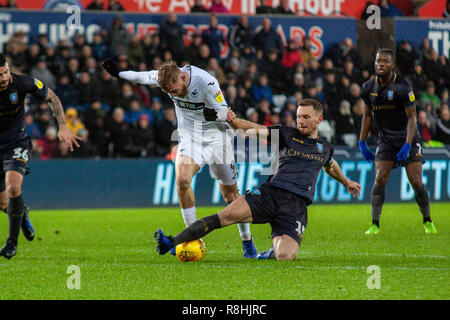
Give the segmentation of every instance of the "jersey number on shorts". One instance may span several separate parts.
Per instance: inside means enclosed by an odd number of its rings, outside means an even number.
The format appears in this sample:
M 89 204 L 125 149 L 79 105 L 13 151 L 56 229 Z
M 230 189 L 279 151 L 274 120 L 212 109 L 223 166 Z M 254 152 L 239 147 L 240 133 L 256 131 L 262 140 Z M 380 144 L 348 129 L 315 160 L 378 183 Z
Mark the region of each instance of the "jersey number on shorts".
M 16 148 L 13 150 L 14 154 L 12 158 L 18 160 L 22 160 L 26 162 L 28 162 L 28 149 L 23 150 L 25 149 L 18 147 L 20 148 Z

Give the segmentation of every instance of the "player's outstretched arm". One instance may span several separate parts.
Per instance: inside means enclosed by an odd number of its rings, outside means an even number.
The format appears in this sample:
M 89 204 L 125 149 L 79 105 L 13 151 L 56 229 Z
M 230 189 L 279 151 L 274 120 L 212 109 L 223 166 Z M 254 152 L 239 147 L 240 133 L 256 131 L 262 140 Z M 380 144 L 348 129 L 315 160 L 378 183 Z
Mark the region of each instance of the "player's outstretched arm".
M 342 184 L 347 190 L 347 191 L 355 197 L 360 195 L 361 187 L 358 183 L 355 182 L 350 180 L 343 174 L 337 161 L 332 161 L 330 165 L 326 166 L 323 167 L 324 171 L 331 177 L 335 180 Z
M 65 143 L 69 147 L 70 151 L 73 151 L 73 145 L 79 147 L 77 140 L 82 140 L 82 138 L 73 134 L 71 130 L 67 126 L 63 107 L 61 102 L 58 96 L 48 87 L 48 92 L 45 101 L 47 101 L 52 109 L 54 113 L 57 120 L 59 126 L 58 135 L 59 140 Z
M 234 129 L 238 129 L 243 130 L 245 135 L 260 135 L 266 137 L 269 135 L 269 130 L 266 126 L 262 125 L 249 121 L 237 118 L 235 113 L 229 108 L 227 116 L 227 121 Z
M 158 71 L 156 70 L 138 72 L 132 71 L 121 71 L 117 63 L 111 59 L 107 57 L 102 65 L 105 70 L 113 76 L 117 78 L 120 78 L 141 84 L 150 85 L 154 85 L 159 86 L 158 79 Z

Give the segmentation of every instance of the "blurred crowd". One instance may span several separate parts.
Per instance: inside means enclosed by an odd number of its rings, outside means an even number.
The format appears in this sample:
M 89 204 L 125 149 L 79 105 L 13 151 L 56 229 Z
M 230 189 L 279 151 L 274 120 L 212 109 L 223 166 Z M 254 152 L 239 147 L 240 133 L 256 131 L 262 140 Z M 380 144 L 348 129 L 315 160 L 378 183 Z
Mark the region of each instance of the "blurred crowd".
M 238 116 L 267 126 L 281 124 L 296 127 L 296 107 L 298 100 L 312 98 L 321 101 L 325 108 L 325 119 L 319 127 L 320 134 L 336 145 L 357 146 L 364 104 L 360 96 L 362 83 L 373 75 L 373 65 L 363 65 L 352 40 L 347 38 L 338 43 L 318 61 L 306 36 L 301 42 L 291 39 L 285 47 L 269 18 L 264 18 L 258 28 L 251 27 L 246 16 L 238 17 L 227 38 L 217 26 L 218 20 L 214 14 L 210 15 L 210 26 L 200 34 L 194 34 L 187 46 L 184 40 L 187 31 L 179 24 L 175 14 L 170 13 L 158 32 L 140 37 L 127 31 L 121 18 L 115 17 L 110 27 L 95 33 L 90 44 L 82 34 L 76 35 L 73 40 L 64 40 L 52 45 L 44 33 L 27 45 L 24 32 L 17 31 L 3 48 L 13 72 L 28 74 L 41 80 L 56 92 L 64 106 L 69 127 L 75 134 L 84 138 L 80 148 L 68 154 L 57 141 L 57 126 L 48 105 L 32 98 L 27 99 L 26 125 L 34 146 L 33 156 L 43 159 L 73 157 L 171 157 L 174 145 L 171 139 L 177 121 L 172 101 L 157 87 L 140 85 L 114 78 L 101 68 L 101 62 L 107 57 L 115 58 L 121 69 L 138 71 L 157 70 L 164 61 L 175 59 L 179 66 L 191 64 L 204 69 L 217 78 L 228 103 Z M 406 41 L 399 43 L 396 50 L 397 72 L 408 77 L 413 86 L 418 108 L 418 126 L 424 140 L 450 144 L 449 95 L 450 67 L 448 59 L 437 54 L 425 38 L 418 49 Z M 226 58 L 221 57 L 220 47 L 227 42 L 230 51 Z M 370 143 L 376 143 L 373 135 Z

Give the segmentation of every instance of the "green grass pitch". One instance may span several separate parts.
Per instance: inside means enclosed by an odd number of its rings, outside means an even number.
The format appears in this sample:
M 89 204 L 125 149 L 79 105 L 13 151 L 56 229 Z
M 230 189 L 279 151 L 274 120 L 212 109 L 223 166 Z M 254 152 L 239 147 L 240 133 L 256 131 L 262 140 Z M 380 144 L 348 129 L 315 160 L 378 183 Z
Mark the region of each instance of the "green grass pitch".
M 423 230 L 421 216 L 415 204 L 385 204 L 381 222 L 381 234 L 374 236 L 363 235 L 370 222 L 370 207 L 366 205 L 313 205 L 309 207 L 309 221 L 297 259 L 291 262 L 247 260 L 242 257 L 242 246 L 237 227 L 233 226 L 215 231 L 204 238 L 208 254 L 203 261 L 194 263 L 180 263 L 171 255 L 160 256 L 156 255 L 152 234 L 159 227 L 169 234 L 176 234 L 184 228 L 179 208 L 75 210 L 32 211 L 31 216 L 37 231 L 36 239 L 30 243 L 20 236 L 18 254 L 11 260 L 0 258 L 0 299 L 187 299 L 191 300 L 214 299 L 226 300 L 253 299 L 271 300 L 280 299 L 296 300 L 305 299 L 450 299 L 450 203 L 432 203 L 432 217 L 438 230 L 437 235 L 426 235 Z M 272 246 L 269 225 L 253 225 L 252 229 L 257 249 L 262 252 Z M 71 264 L 78 266 L 81 274 L 79 290 L 67 288 L 68 268 Z M 369 289 L 367 268 L 372 265 L 380 267 L 380 289 Z M 7 216 L 0 216 L 0 238 L 3 242 L 7 235 Z M 217 212 L 218 208 L 198 208 L 196 216 L 201 217 Z

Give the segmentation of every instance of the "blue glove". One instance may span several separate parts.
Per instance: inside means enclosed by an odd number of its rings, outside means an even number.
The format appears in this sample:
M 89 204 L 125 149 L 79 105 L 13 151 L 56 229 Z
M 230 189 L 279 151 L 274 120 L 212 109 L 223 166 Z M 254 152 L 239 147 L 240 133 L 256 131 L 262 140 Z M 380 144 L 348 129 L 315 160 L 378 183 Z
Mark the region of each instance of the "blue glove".
M 408 157 L 411 149 L 411 145 L 409 143 L 405 143 L 397 154 L 396 157 L 399 162 L 405 161 Z
M 368 162 L 374 161 L 375 157 L 374 153 L 370 151 L 365 140 L 363 141 L 359 141 L 359 145 L 360 151 L 364 157 Z

